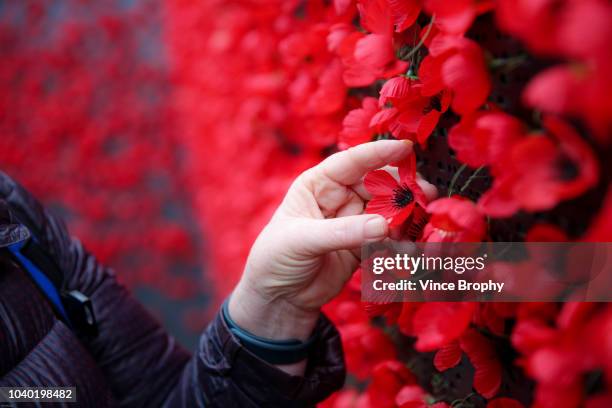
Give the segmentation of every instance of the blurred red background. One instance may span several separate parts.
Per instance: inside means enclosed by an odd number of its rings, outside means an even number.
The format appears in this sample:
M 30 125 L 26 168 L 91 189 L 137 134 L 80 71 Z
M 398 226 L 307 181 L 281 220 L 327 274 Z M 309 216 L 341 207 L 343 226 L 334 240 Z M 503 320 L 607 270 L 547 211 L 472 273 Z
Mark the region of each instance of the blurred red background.
M 83 0 L 0 0 L 0 168 L 21 182 L 54 211 L 64 216 L 71 229 L 102 261 L 117 269 L 118 275 L 185 345 L 192 349 L 201 330 L 238 279 L 251 244 L 295 176 L 341 146 L 391 135 L 372 130 L 370 120 L 377 111 L 389 113 L 391 107 L 377 101 L 384 79 L 408 81 L 406 55 L 428 56 L 417 35 L 433 25 L 432 10 L 421 11 L 422 1 L 360 1 L 373 6 L 359 15 L 355 1 L 108 0 L 94 3 Z M 462 403 L 479 393 L 487 398 L 507 394 L 527 404 L 534 394 L 543 407 L 576 406 L 591 395 L 604 405 L 611 400 L 610 304 L 403 304 L 390 310 L 363 310 L 358 282 L 354 279 L 327 311 L 341 331 L 351 377 L 347 389 L 329 402 L 329 407 L 381 393 L 394 404 L 406 361 L 428 392 Z M 463 91 L 479 114 L 502 110 L 523 122 L 531 140 L 557 139 L 534 137 L 536 131 L 543 134 L 541 112 L 561 114 L 576 128 L 597 165 L 588 181 L 572 192 L 547 199 L 538 186 L 562 185 L 568 180 L 548 180 L 548 164 L 527 160 L 539 170 L 539 184 L 530 183 L 531 171 L 520 166 L 512 177 L 531 187 L 526 194 L 492 201 L 506 211 L 498 218 L 470 204 L 469 209 L 488 223 L 485 239 L 500 241 L 526 238 L 528 230 L 539 239 L 608 240 L 612 207 L 610 133 L 612 105 L 608 97 L 612 84 L 608 73 L 611 8 L 602 0 L 546 2 L 531 15 L 530 2 L 496 1 L 425 2 L 456 21 L 478 59 L 465 61 L 453 92 Z M 434 107 L 431 94 L 424 115 L 437 111 L 425 152 L 418 150 L 419 169 L 445 193 L 460 185 L 463 195 L 475 202 L 497 179 L 468 169 L 448 146 L 446 134 L 472 113 L 457 106 Z M 363 17 L 381 17 L 380 4 L 399 6 L 387 37 L 374 33 Z M 334 35 L 349 34 L 370 47 L 361 55 L 351 48 L 348 63 L 334 46 Z M 451 350 L 454 364 L 434 366 L 434 354 Z M 483 90 L 477 99 L 462 80 L 476 77 Z M 371 114 L 352 136 L 342 125 Z M 557 382 L 558 375 L 571 373 L 571 387 Z M 428 336 L 435 339 L 435 347 L 418 348 Z M 535 100 L 527 107 L 525 91 L 528 87 Z M 497 31 L 505 15 L 505 32 Z M 562 16 L 573 24 L 558 24 Z

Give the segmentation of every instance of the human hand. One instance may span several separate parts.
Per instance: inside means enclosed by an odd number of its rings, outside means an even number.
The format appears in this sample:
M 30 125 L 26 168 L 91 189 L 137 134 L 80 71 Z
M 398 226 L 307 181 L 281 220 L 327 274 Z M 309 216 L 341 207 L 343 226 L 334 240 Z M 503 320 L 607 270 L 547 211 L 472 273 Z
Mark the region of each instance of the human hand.
M 370 197 L 363 185 L 363 177 L 368 172 L 403 159 L 412 153 L 412 142 L 406 141 L 386 140 L 363 144 L 330 156 L 318 165 L 302 173 L 295 181 L 269 223 L 260 234 L 252 248 L 241 280 L 232 294 L 229 305 L 230 316 L 242 328 L 259 336 L 270 339 L 308 339 L 318 319 L 321 306 L 338 294 L 359 264 L 361 244 L 384 240 L 390 234 L 387 222 L 381 215 L 363 214 L 365 203 Z M 422 180 L 418 182 L 430 199 L 436 195 L 435 187 Z

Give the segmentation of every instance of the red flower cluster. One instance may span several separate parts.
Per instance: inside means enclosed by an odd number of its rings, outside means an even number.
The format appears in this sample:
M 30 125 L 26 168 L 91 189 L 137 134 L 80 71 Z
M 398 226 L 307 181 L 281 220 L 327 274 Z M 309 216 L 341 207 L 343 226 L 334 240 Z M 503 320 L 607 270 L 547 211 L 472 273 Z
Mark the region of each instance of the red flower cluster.
M 46 8 L 29 2 L 23 28 L 2 21 L 0 29 L 2 94 L 0 101 L 0 162 L 39 194 L 78 215 L 72 226 L 103 259 L 123 258 L 145 244 L 154 247 L 159 257 L 142 264 L 132 281 L 159 282 L 180 297 L 196 287 L 190 280 L 170 279 L 160 271 L 172 261 L 189 257 L 184 230 L 172 217 L 176 210 L 154 189 L 173 176 L 187 192 L 200 229 L 215 237 L 210 243 L 212 275 L 217 303 L 229 292 L 240 275 L 251 243 L 299 172 L 316 164 L 329 152 L 384 137 L 416 141 L 426 158 L 434 129 L 448 126 L 448 142 L 465 168 L 486 169 L 494 181 L 475 203 L 455 191 L 429 203 L 417 181 L 417 156 L 397 164 L 397 175 L 381 169 L 366 175 L 365 186 L 373 195 L 366 212 L 382 213 L 403 236 L 430 242 L 475 242 L 489 239 L 488 218 L 507 218 L 519 212 L 545 212 L 597 189 L 608 190 L 608 196 L 579 239 L 599 242 L 612 240 L 612 191 L 602 158 L 612 138 L 611 68 L 612 10 L 607 0 L 350 0 L 199 2 L 164 0 L 163 36 L 172 73 L 159 68 L 163 61 L 126 65 L 135 54 L 147 59 L 151 48 L 128 33 L 154 11 L 152 7 L 135 8 L 125 21 L 107 12 L 93 25 L 75 20 L 50 39 L 41 20 Z M 427 303 L 361 304 L 358 271 L 343 293 L 324 309 L 341 331 L 352 385 L 322 405 L 335 408 L 404 407 L 447 407 L 479 403 L 490 408 L 544 407 L 610 407 L 612 379 L 611 310 L 609 305 Z M 403 360 L 408 343 L 419 356 L 431 354 L 436 377 L 468 365 L 475 395 L 444 395 L 426 378 L 418 378 Z M 522 111 L 504 111 L 490 101 L 496 69 L 511 70 L 517 61 L 545 68 L 529 80 L 522 92 Z M 523 43 L 530 53 L 514 58 L 494 58 L 484 42 L 471 32 L 474 22 L 489 20 Z M 536 383 L 533 399 L 522 394 L 520 403 L 503 387 L 509 368 L 519 369 Z M 527 234 L 527 240 L 566 240 L 569 235 L 557 227 L 539 224 Z M 138 225 L 132 233 L 116 232 L 126 219 Z M 86 227 L 84 220 L 98 220 L 105 229 Z M 501 356 L 500 341 L 518 357 Z M 37 47 L 25 47 L 23 40 L 41 39 Z M 96 38 L 108 47 L 90 47 L 90 38 Z M 100 104 L 106 93 L 112 103 Z M 169 217 L 151 222 L 160 213 Z
M 448 140 L 459 161 L 473 169 L 488 168 L 494 185 L 475 203 L 457 194 L 428 203 L 417 181 L 415 156 L 398 165 L 398 171 L 376 170 L 365 177 L 365 185 L 373 197 L 365 211 L 383 214 L 401 234 L 425 241 L 446 242 L 482 241 L 489 238 L 487 217 L 508 217 L 519 211 L 546 211 L 575 198 L 602 182 L 601 168 L 589 142 L 577 133 L 576 118 L 589 127 L 603 146 L 609 138 L 610 103 L 602 96 L 611 88 L 604 74 L 610 53 L 602 46 L 610 37 L 603 1 L 568 0 L 533 2 L 454 0 L 350 0 L 291 2 L 192 3 L 168 0 L 171 42 L 178 88 L 176 103 L 184 130 L 178 133 L 191 153 L 189 189 L 207 199 L 195 201 L 203 226 L 217 232 L 212 245 L 216 263 L 235 279 L 239 275 L 251 241 L 279 200 L 291 179 L 335 147 L 342 149 L 373 140 L 388 138 L 413 140 L 427 154 L 430 135 L 445 117 L 459 116 L 459 122 L 450 128 Z M 358 271 L 343 293 L 324 308 L 342 334 L 352 386 L 334 395 L 323 406 L 338 408 L 449 406 L 455 399 L 437 395 L 425 379 L 416 379 L 398 354 L 397 337 L 415 339 L 414 347 L 418 353 L 436 352 L 433 365 L 440 372 L 457 368 L 461 361 L 474 367 L 473 388 L 490 408 L 516 408 L 530 404 L 500 395 L 508 365 L 520 364 L 537 385 L 535 398 L 539 407 L 554 407 L 557 399 L 547 401 L 546 392 L 565 392 L 527 364 L 535 350 L 562 340 L 534 344 L 533 350 L 514 345 L 520 358 L 508 362 L 498 349 L 498 342 L 515 335 L 525 319 L 533 318 L 550 325 L 561 311 L 558 305 L 441 303 L 361 304 Z M 534 52 L 571 59 L 551 80 L 547 70 L 533 78 L 524 91 L 525 106 L 538 109 L 533 122 L 514 112 L 505 112 L 487 99 L 494 88 L 493 69 L 512 69 L 512 58 L 495 58 L 470 32 L 473 22 L 489 16 Z M 609 216 L 612 207 L 606 204 L 582 239 L 610 239 Z M 597 313 L 581 315 L 570 336 L 587 336 L 610 309 L 603 305 Z M 553 227 L 537 227 L 529 237 L 567 239 L 566 234 Z M 606 401 L 609 390 L 605 388 L 577 395 L 575 401 Z M 555 11 L 572 8 L 582 13 L 562 35 L 557 28 L 569 17 Z M 598 354 L 598 362 L 574 373 L 574 386 L 596 367 L 603 370 L 605 358 Z M 583 26 L 594 9 L 602 9 L 596 20 L 597 36 Z M 234 281 L 224 276 L 216 281 L 220 298 L 231 289 Z M 227 172 L 227 163 L 240 163 L 240 172 Z M 540 48 L 552 35 L 557 48 Z M 372 316 L 383 316 L 385 327 L 372 323 Z M 535 365 L 543 369 L 556 361 L 556 357 Z M 586 49 L 577 48 L 582 36 L 589 40 Z
M 526 104 L 543 112 L 568 115 L 584 120 L 601 143 L 610 143 L 612 136 L 612 104 L 608 98 L 612 89 L 612 80 L 609 75 L 612 64 L 612 55 L 609 50 L 609 42 L 612 37 L 612 4 L 605 0 L 574 0 L 533 2 L 527 1 L 499 0 L 496 14 L 500 27 L 524 41 L 531 50 L 540 54 L 565 59 L 565 63 L 545 70 L 532 79 L 523 94 Z
M 96 4 L 73 0 L 63 2 L 29 1 L 3 3 L 0 10 L 0 168 L 21 183 L 54 210 L 66 217 L 71 229 L 97 257 L 121 270 L 120 279 L 130 286 L 146 284 L 175 299 L 194 296 L 198 293 L 199 276 L 173 275 L 169 272 L 179 264 L 193 266 L 197 264 L 196 253 L 191 245 L 194 233 L 183 220 L 170 213 L 187 210 L 182 194 L 170 180 L 181 178 L 175 154 L 179 149 L 174 130 L 174 120 L 170 104 L 169 74 L 160 54 L 148 55 L 146 51 L 163 47 L 162 39 L 148 34 L 160 24 L 161 17 L 151 0 L 144 1 L 129 10 L 120 7 L 120 1 L 109 1 Z

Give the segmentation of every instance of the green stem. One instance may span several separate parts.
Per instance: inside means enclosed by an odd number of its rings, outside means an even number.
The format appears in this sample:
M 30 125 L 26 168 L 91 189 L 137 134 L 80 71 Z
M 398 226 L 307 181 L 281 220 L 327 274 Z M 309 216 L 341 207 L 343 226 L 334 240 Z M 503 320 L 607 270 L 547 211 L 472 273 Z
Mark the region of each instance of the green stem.
M 489 67 L 492 69 L 502 69 L 507 72 L 511 71 L 519 66 L 524 63 L 527 59 L 527 54 L 522 54 L 507 58 L 498 58 L 492 59 L 489 63 Z
M 423 36 L 420 40 L 418 44 L 403 58 L 401 59 L 405 60 L 409 60 L 420 48 L 422 46 L 429 35 L 431 31 L 433 24 L 435 20 L 435 14 L 433 14 L 427 29 Z
M 458 179 L 461 174 L 467 167 L 467 165 L 463 164 L 457 171 L 453 176 L 448 191 L 448 197 L 451 197 L 454 190 L 455 185 Z
M 460 190 L 460 194 L 461 193 L 468 188 L 471 183 L 477 176 L 480 171 L 484 169 L 485 166 L 480 166 L 482 167 L 477 168 L 473 173 L 466 181 L 466 182 L 462 187 Z

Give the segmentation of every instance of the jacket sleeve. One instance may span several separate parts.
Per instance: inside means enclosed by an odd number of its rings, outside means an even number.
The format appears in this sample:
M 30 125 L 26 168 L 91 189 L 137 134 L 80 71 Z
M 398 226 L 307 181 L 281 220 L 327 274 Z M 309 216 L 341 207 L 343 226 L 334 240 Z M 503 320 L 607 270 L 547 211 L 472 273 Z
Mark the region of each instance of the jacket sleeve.
M 22 187 L 0 171 L 0 194 L 22 222 L 28 226 L 64 273 L 64 288 L 71 290 L 79 290 L 91 299 L 98 324 L 98 336 L 84 342 L 104 373 L 112 392 L 121 406 L 218 407 L 236 406 L 245 407 L 294 407 L 312 406 L 343 385 L 345 374 L 344 361 L 339 334 L 328 320 L 322 316 L 317 327 L 318 340 L 312 351 L 305 377 L 291 376 L 262 361 L 241 346 L 239 342 L 229 331 L 219 313 L 201 336 L 197 352 L 191 357 L 131 295 L 117 280 L 112 270 L 103 266 L 75 239 L 70 237 L 62 221 L 48 212 Z

